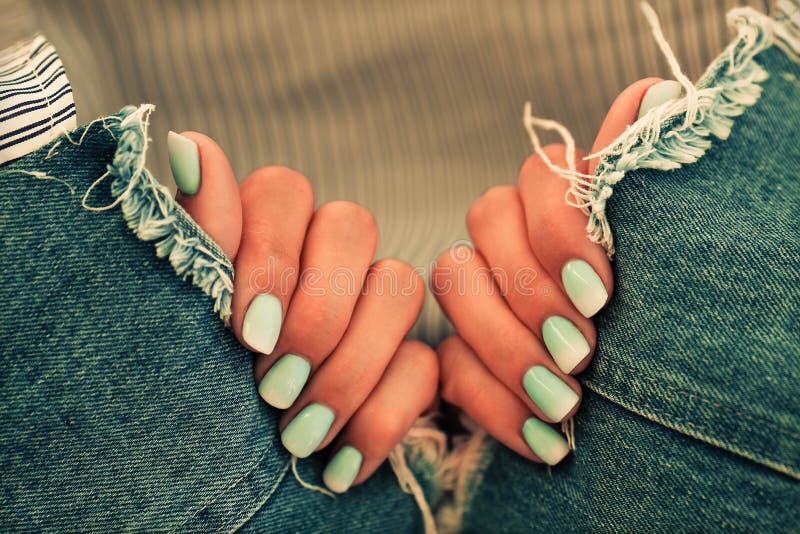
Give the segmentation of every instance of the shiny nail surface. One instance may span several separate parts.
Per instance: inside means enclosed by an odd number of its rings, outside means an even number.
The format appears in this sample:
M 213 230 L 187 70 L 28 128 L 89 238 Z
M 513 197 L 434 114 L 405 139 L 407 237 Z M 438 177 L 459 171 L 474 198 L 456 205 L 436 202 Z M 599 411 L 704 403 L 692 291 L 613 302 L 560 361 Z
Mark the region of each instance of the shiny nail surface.
M 544 366 L 532 366 L 525 374 L 523 378 L 523 386 L 530 397 L 546 416 L 556 422 L 561 421 L 574 407 L 579 401 L 579 395 L 559 378 Z
M 642 99 L 639 110 L 638 118 L 642 117 L 651 109 L 673 99 L 679 98 L 682 92 L 682 87 L 680 83 L 674 80 L 665 80 L 655 84 L 649 88 Z
M 578 328 L 569 320 L 560 316 L 552 316 L 545 320 L 542 326 L 542 336 L 548 351 L 560 369 L 565 373 L 570 373 L 590 352 L 590 346 Z
M 301 357 L 293 354 L 286 354 L 279 359 L 269 370 L 262 379 L 258 387 L 259 393 L 263 400 L 275 408 L 284 409 L 289 408 L 299 395 L 309 376 L 311 367 L 308 361 Z
M 525 440 L 533 452 L 543 461 L 550 465 L 554 465 L 560 462 L 569 452 L 569 448 L 567 442 L 564 437 L 549 425 L 536 418 L 530 418 L 524 422 L 522 430 Z
M 282 323 L 282 307 L 280 301 L 274 296 L 270 294 L 260 294 L 253 299 L 245 315 L 242 328 L 242 335 L 246 343 L 256 351 L 265 354 L 270 354 L 274 348 L 279 336 Z
M 315 403 L 304 408 L 287 426 L 281 434 L 281 440 L 285 448 L 292 454 L 303 459 L 313 453 L 326 436 L 335 418 L 334 414 L 326 405 Z
M 167 141 L 170 165 L 172 170 L 173 177 L 179 190 L 186 195 L 193 195 L 199 190 L 201 177 L 199 154 L 198 146 L 194 141 L 173 131 L 169 131 Z
M 588 318 L 593 316 L 604 306 L 608 299 L 608 294 L 602 280 L 588 263 L 583 260 L 575 259 L 567 262 L 562 269 L 562 282 L 570 299 L 581 314 Z
M 339 493 L 343 493 L 349 489 L 356 477 L 362 464 L 363 456 L 358 450 L 348 445 L 341 448 L 331 460 L 326 467 L 323 473 L 323 481 L 330 490 Z

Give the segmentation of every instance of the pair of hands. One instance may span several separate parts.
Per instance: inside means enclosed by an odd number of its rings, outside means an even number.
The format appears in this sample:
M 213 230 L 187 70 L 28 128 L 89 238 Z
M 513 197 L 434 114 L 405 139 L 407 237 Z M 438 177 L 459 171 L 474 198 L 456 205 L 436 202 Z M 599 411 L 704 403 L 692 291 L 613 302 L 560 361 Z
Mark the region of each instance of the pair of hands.
M 340 493 L 370 477 L 421 413 L 433 406 L 441 387 L 442 398 L 458 406 L 497 439 L 530 460 L 556 464 L 569 452 L 565 439 L 550 425 L 570 417 L 578 408 L 582 389 L 572 375 L 586 369 L 595 347 L 595 331 L 590 317 L 605 305 L 612 291 L 612 270 L 603 249 L 585 238 L 586 215 L 564 203 L 568 183 L 549 170 L 539 155 L 531 156 L 522 167 L 517 186 L 494 186 L 476 200 L 468 212 L 467 225 L 475 247 L 456 247 L 440 255 L 430 276 L 431 289 L 458 332 L 439 345 L 437 354 L 421 342 L 405 339 L 422 306 L 426 282 L 410 265 L 398 259 L 373 260 L 379 234 L 374 219 L 365 208 L 346 201 L 329 202 L 314 210 L 313 191 L 306 177 L 286 167 L 260 167 L 238 185 L 225 154 L 213 140 L 196 132 L 169 135 L 170 161 L 179 190 L 177 200 L 235 263 L 232 327 L 239 340 L 256 353 L 255 376 L 262 399 L 284 412 L 280 422 L 282 442 L 290 452 L 302 458 L 335 442 L 323 477 L 329 488 Z M 645 91 L 661 80 L 650 78 L 631 85 L 614 103 L 594 145 L 603 148 L 635 120 Z M 543 150 L 554 163 L 566 167 L 564 146 L 550 145 Z M 594 171 L 585 161 L 581 173 Z

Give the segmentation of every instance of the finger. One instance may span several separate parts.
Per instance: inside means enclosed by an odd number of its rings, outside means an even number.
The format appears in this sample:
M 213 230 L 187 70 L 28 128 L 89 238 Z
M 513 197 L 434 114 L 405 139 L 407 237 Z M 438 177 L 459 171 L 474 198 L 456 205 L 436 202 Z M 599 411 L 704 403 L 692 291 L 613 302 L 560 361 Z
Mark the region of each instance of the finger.
M 375 389 L 351 418 L 338 440 L 330 460 L 323 473 L 323 479 L 328 488 L 339 493 L 346 491 L 351 485 L 360 483 L 367 479 L 389 455 L 392 450 L 408 431 L 419 416 L 435 399 L 438 383 L 438 364 L 436 355 L 430 347 L 418 341 L 406 340 L 401 344 Z
M 262 398 L 276 408 L 286 409 L 295 401 L 308 377 L 337 346 L 349 323 L 377 244 L 378 231 L 373 216 L 364 208 L 351 202 L 337 201 L 323 205 L 316 211 L 307 232 L 301 258 L 301 278 L 289 306 L 278 343 L 272 354 L 256 359 L 255 374 Z
M 270 166 L 255 170 L 240 186 L 243 221 L 242 239 L 235 265 L 234 291 L 232 305 L 232 326 L 237 337 L 252 350 L 266 354 L 271 353 L 278 339 L 284 315 L 297 283 L 300 256 L 305 234 L 313 211 L 313 193 L 307 179 L 299 173 L 286 167 Z
M 440 255 L 432 271 L 432 288 L 440 304 L 462 337 L 475 351 L 491 373 L 516 395 L 539 417 L 552 421 L 560 421 L 575 412 L 580 401 L 580 387 L 575 379 L 560 371 L 541 343 L 518 319 L 504 301 L 493 281 L 488 267 L 480 254 L 466 247 L 457 247 Z
M 581 211 L 567 204 L 564 199 L 570 183 L 549 169 L 542 157 L 536 154 L 528 158 L 521 170 L 519 180 L 519 189 L 525 212 L 529 241 L 534 254 L 553 280 L 558 280 L 560 289 L 566 293 L 577 310 L 585 317 L 591 317 L 606 305 L 613 286 L 613 275 L 607 255 L 601 246 L 589 240 L 586 233 L 587 217 Z M 565 146 L 561 145 L 548 145 L 543 149 L 548 158 L 557 166 L 567 167 Z M 581 160 L 577 170 L 586 173 L 586 162 Z M 583 156 L 579 153 L 575 158 L 579 159 Z
M 188 131 L 180 133 L 168 132 L 168 146 L 171 169 L 178 189 L 176 200 L 208 235 L 216 242 L 229 258 L 234 259 L 240 243 L 242 226 L 242 212 L 239 194 L 239 187 L 230 164 L 223 150 L 210 138 L 200 133 Z
M 470 417 L 496 439 L 521 455 L 534 461 L 556 465 L 570 452 L 566 440 L 553 428 L 539 420 L 532 417 L 527 407 L 484 366 L 476 354 L 459 336 L 454 335 L 444 341 L 438 348 L 441 370 L 442 396 L 444 400 L 460 407 Z
M 566 373 L 578 373 L 588 365 L 595 343 L 595 331 L 593 323 L 576 311 L 567 297 L 539 262 L 531 249 L 527 235 L 526 220 L 517 188 L 513 186 L 496 186 L 487 191 L 472 204 L 467 217 L 467 226 L 473 241 L 492 268 L 494 279 L 515 315 L 544 343 L 560 369 Z
M 608 146 L 625 131 L 628 125 L 632 124 L 650 109 L 680 95 L 681 87 L 679 83 L 673 80 L 665 81 L 657 77 L 650 77 L 635 82 L 622 91 L 614 101 L 601 126 L 592 148 L 592 154 Z M 593 174 L 600 158 L 593 158 L 589 163 L 589 174 Z
M 362 295 L 359 299 L 349 325 L 340 343 L 314 375 L 301 395 L 281 419 L 282 441 L 287 450 L 299 457 L 307 456 L 319 448 L 326 446 L 344 426 L 358 407 L 363 403 L 380 379 L 391 358 L 419 314 L 424 294 L 424 286 L 419 274 L 407 264 L 398 260 L 390 259 L 376 262 L 368 273 Z

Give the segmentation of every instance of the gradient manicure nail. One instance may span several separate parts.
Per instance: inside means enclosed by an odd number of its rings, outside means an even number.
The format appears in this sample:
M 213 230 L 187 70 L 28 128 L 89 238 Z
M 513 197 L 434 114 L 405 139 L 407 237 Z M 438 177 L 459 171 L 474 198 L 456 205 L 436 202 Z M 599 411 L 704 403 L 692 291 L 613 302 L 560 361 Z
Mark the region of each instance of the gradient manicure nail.
M 313 453 L 326 436 L 335 418 L 334 413 L 326 406 L 319 403 L 315 403 L 306 407 L 299 413 L 295 417 L 283 431 L 281 435 L 281 440 L 285 448 L 292 454 L 302 459 Z
M 329 489 L 337 493 L 343 493 L 349 489 L 356 477 L 360 469 L 362 463 L 363 457 L 359 451 L 353 447 L 348 445 L 341 448 L 326 467 L 323 473 L 323 480 Z
M 638 118 L 644 116 L 649 110 L 662 104 L 670 100 L 679 98 L 682 92 L 682 87 L 680 83 L 674 80 L 665 80 L 655 84 L 649 88 L 642 99 L 639 110 Z
M 186 195 L 193 195 L 199 190 L 201 177 L 199 154 L 199 150 L 197 144 L 192 140 L 175 132 L 169 131 L 167 141 L 169 155 L 169 159 L 174 179 L 179 190 Z
M 608 294 L 602 280 L 586 261 L 575 259 L 567 262 L 562 269 L 562 282 L 570 299 L 581 314 L 588 318 L 597 313 L 606 303 L 608 299 Z
M 270 354 L 273 350 L 278 339 L 282 323 L 282 305 L 276 297 L 270 294 L 260 294 L 253 299 L 245 315 L 242 328 L 242 336 L 245 342 L 256 351 L 265 354 Z
M 569 320 L 560 316 L 551 316 L 542 324 L 542 336 L 548 351 L 558 366 L 563 372 L 568 374 L 587 357 L 591 350 L 589 344 L 577 327 Z
M 524 438 L 531 449 L 541 460 L 550 465 L 554 465 L 560 462 L 569 452 L 569 447 L 566 440 L 554 429 L 549 425 L 536 418 L 530 418 L 524 422 L 522 430 Z
M 580 401 L 577 393 L 548 369 L 543 366 L 533 366 L 523 376 L 523 385 L 529 396 L 545 415 L 556 422 L 561 421 L 575 406 Z
M 293 354 L 286 354 L 277 361 L 264 376 L 259 385 L 259 393 L 263 400 L 275 408 L 284 409 L 289 408 L 300 394 L 309 376 L 311 367 L 308 361 L 301 357 Z

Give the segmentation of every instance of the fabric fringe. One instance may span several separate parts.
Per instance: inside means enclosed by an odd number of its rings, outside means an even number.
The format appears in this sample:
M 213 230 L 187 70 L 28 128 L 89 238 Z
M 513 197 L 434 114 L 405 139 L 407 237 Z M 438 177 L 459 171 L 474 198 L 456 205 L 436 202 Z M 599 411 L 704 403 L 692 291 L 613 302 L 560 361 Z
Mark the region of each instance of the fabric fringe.
M 684 96 L 667 102 L 650 110 L 608 146 L 584 159 L 600 158 L 593 176 L 575 171 L 574 141 L 566 128 L 556 122 L 532 116 L 530 102 L 525 105 L 523 121 L 535 150 L 544 160 L 550 169 L 571 182 L 566 199 L 567 203 L 582 210 L 589 218 L 586 229 L 591 240 L 602 245 L 610 257 L 615 253 L 612 230 L 606 216 L 606 203 L 613 193 L 613 187 L 630 171 L 640 169 L 672 170 L 699 160 L 712 145 L 712 136 L 721 140 L 727 139 L 736 118 L 758 101 L 762 90 L 760 83 L 768 77 L 767 73 L 754 59 L 757 54 L 775 44 L 796 61 L 800 52 L 799 11 L 790 0 L 780 0 L 777 5 L 778 13 L 774 19 L 749 8 L 732 9 L 727 16 L 728 24 L 737 31 L 737 36 L 694 86 L 682 72 L 674 54 L 663 36 L 656 14 L 646 1 L 642 3 L 642 9 L 652 29 L 654 37 L 670 66 L 675 77 L 684 87 Z M 544 154 L 535 128 L 557 131 L 567 144 L 568 168 L 564 169 L 553 164 Z
M 154 241 L 157 257 L 167 257 L 177 274 L 184 280 L 191 278 L 192 283 L 213 299 L 215 311 L 225 323 L 229 324 L 233 286 L 233 265 L 220 251 L 214 251 L 207 247 L 199 237 L 187 235 L 179 220 L 191 221 L 189 217 L 175 201 L 166 188 L 160 184 L 145 167 L 146 152 L 148 143 L 147 133 L 149 116 L 155 106 L 146 104 L 139 107 L 127 106 L 115 116 L 99 119 L 107 130 L 117 136 L 118 146 L 112 162 L 108 167 L 108 171 L 91 185 L 84 195 L 83 206 L 91 211 L 101 211 L 110 209 L 119 204 L 128 226 L 142 241 Z M 92 190 L 109 175 L 112 179 L 110 192 L 115 199 L 112 204 L 101 207 L 88 206 L 87 200 Z M 115 123 L 110 127 L 105 121 Z

